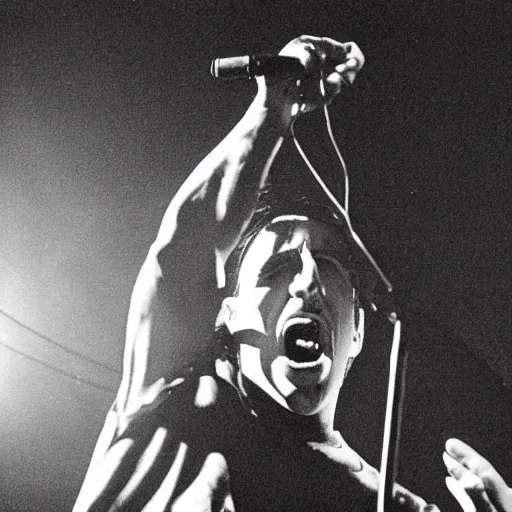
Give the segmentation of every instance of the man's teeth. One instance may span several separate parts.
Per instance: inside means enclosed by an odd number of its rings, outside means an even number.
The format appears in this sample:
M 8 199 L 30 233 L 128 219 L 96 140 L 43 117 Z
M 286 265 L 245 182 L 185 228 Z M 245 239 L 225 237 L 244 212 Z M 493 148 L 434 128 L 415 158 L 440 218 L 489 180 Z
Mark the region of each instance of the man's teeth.
M 297 339 L 295 343 L 296 343 L 297 346 L 302 347 L 309 350 L 317 350 L 317 352 L 320 348 L 319 344 L 312 341 L 306 341 L 301 339 Z

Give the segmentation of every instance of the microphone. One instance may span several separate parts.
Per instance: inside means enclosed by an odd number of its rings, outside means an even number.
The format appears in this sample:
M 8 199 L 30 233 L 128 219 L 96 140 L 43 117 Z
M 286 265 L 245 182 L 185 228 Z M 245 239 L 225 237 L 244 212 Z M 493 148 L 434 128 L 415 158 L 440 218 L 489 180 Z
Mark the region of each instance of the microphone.
M 251 79 L 257 76 L 263 76 L 279 78 L 298 76 L 304 73 L 305 67 L 298 58 L 293 57 L 274 55 L 261 54 L 257 55 L 250 55 L 235 57 L 221 58 L 217 58 L 212 61 L 210 72 L 213 77 L 225 80 L 247 79 Z

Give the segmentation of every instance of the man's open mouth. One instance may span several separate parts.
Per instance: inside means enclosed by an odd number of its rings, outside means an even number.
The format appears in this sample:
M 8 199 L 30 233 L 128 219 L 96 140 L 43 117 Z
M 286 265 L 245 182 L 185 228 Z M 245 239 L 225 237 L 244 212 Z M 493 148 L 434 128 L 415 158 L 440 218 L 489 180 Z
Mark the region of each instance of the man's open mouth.
M 321 328 L 319 322 L 313 318 L 293 318 L 286 322 L 283 331 L 284 348 L 286 357 L 295 362 L 300 363 L 308 363 L 316 361 L 320 358 L 323 353 L 325 348 L 321 338 Z

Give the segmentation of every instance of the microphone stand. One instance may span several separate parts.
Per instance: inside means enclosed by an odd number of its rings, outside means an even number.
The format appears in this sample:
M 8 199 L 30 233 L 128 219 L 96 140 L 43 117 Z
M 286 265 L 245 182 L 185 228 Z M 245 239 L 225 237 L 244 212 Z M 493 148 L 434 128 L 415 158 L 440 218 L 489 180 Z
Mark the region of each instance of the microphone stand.
M 391 512 L 395 510 L 393 497 L 394 485 L 398 468 L 400 433 L 405 392 L 407 363 L 408 356 L 407 343 L 401 339 L 402 325 L 395 312 L 389 314 L 388 319 L 394 326 L 394 331 L 390 357 L 388 389 L 380 470 L 380 478 L 377 501 L 377 512 Z

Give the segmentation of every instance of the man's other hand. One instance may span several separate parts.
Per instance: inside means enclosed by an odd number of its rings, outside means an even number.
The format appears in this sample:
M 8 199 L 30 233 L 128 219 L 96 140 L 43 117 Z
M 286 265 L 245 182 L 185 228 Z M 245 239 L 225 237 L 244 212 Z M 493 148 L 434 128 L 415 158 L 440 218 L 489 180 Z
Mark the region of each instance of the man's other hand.
M 464 512 L 512 512 L 512 490 L 489 462 L 471 447 L 458 439 L 449 439 L 446 443 L 443 459 L 450 476 L 446 478 L 446 485 L 461 506 Z

